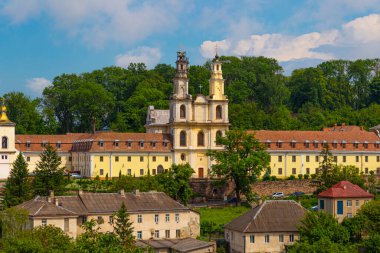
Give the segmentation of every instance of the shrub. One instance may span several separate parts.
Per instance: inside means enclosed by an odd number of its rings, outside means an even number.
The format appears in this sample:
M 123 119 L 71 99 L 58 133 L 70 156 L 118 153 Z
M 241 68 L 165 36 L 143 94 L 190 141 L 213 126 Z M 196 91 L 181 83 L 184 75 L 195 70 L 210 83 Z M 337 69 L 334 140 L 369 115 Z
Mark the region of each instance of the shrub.
M 302 179 L 303 177 L 303 175 L 302 174 L 298 174 L 298 179 Z
M 295 176 L 293 175 L 292 175 L 288 177 L 288 180 L 295 180 Z
M 307 174 L 305 174 L 304 177 L 304 179 L 309 179 L 309 175 Z

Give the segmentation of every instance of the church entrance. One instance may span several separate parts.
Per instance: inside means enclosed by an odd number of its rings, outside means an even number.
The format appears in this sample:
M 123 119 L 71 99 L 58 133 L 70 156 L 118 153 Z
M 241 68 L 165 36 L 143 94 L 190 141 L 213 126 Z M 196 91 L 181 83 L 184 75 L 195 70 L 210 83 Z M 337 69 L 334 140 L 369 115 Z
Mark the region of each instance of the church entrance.
M 202 168 L 198 168 L 198 178 L 203 178 L 204 176 L 204 169 Z

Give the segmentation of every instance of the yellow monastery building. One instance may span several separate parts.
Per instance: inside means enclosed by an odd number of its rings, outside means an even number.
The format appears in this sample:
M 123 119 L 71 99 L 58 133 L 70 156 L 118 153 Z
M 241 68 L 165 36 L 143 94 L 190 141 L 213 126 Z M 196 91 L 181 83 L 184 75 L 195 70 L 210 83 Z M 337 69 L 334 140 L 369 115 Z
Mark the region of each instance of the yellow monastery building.
M 188 72 L 189 62 L 185 52 L 177 51 L 176 74 L 173 80 L 173 93 L 170 99 L 170 110 L 157 110 L 152 106 L 147 107 L 146 133 L 125 133 L 109 132 L 83 133 L 70 133 L 62 135 L 15 135 L 15 124 L 8 119 L 5 106 L 1 106 L 0 127 L 1 148 L 0 153 L 0 178 L 7 178 L 12 164 L 18 152 L 22 152 L 29 165 L 29 170 L 33 171 L 44 147 L 49 144 L 56 148 L 61 159 L 63 165 L 69 171 L 79 171 L 84 177 L 118 177 L 120 173 L 134 176 L 155 175 L 169 169 L 172 164 L 189 163 L 195 172 L 193 177 L 198 178 L 208 177 L 212 162 L 206 154 L 208 150 L 214 150 L 224 148 L 215 144 L 216 135 L 224 135 L 229 126 L 228 113 L 228 99 L 224 92 L 224 80 L 222 74 L 222 64 L 217 55 L 211 63 L 211 76 L 209 82 L 209 96 L 198 94 L 194 99 L 188 92 Z M 255 135 L 258 140 L 266 146 L 271 158 L 270 166 L 272 175 L 282 178 L 300 174 L 314 174 L 319 165 L 319 154 L 325 144 L 329 144 L 337 164 L 348 165 L 353 165 L 366 174 L 372 171 L 380 173 L 380 126 L 375 127 L 369 132 L 357 126 L 347 126 L 343 124 L 318 131 L 273 131 L 261 130 L 249 132 Z

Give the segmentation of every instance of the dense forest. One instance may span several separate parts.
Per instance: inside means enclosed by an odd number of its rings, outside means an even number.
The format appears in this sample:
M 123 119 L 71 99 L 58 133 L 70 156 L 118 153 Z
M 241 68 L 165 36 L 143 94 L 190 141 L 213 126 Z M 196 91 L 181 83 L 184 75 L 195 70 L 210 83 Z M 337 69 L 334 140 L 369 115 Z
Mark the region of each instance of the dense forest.
M 363 126 L 367 129 L 380 123 L 380 59 L 348 61 L 344 60 L 336 60 L 324 62 L 315 67 L 295 70 L 290 76 L 285 76 L 282 68 L 276 60 L 263 57 L 230 57 L 224 56 L 223 75 L 225 79 L 225 91 L 229 98 L 229 116 L 232 129 L 262 129 L 283 130 L 288 129 L 317 130 L 335 123 L 343 123 Z M 4 94 L 10 120 L 17 123 L 16 130 L 17 134 L 50 134 L 72 132 L 90 132 L 92 124 L 96 124 L 96 130 L 108 129 L 125 132 L 143 132 L 148 104 L 158 109 L 168 109 L 175 69 L 171 65 L 159 64 L 149 71 L 143 63 L 129 65 L 127 69 L 112 66 L 82 74 L 63 74 L 54 78 L 51 86 L 45 88 L 41 98 L 32 99 L 22 92 L 13 92 Z M 201 93 L 208 95 L 209 63 L 208 61 L 202 66 L 189 66 L 189 92 L 194 95 Z

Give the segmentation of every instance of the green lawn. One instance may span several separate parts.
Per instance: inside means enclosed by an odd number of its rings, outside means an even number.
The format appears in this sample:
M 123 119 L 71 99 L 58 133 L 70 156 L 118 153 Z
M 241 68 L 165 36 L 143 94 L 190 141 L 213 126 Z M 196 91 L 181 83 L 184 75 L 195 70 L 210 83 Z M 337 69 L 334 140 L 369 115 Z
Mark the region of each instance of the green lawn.
M 248 211 L 252 207 L 244 206 L 237 206 L 239 207 L 235 207 L 213 208 L 200 208 L 195 210 L 199 212 L 200 212 L 201 222 L 201 223 L 206 222 L 211 222 L 216 224 L 217 225 L 224 225 L 229 222 L 236 218 L 242 214 Z

